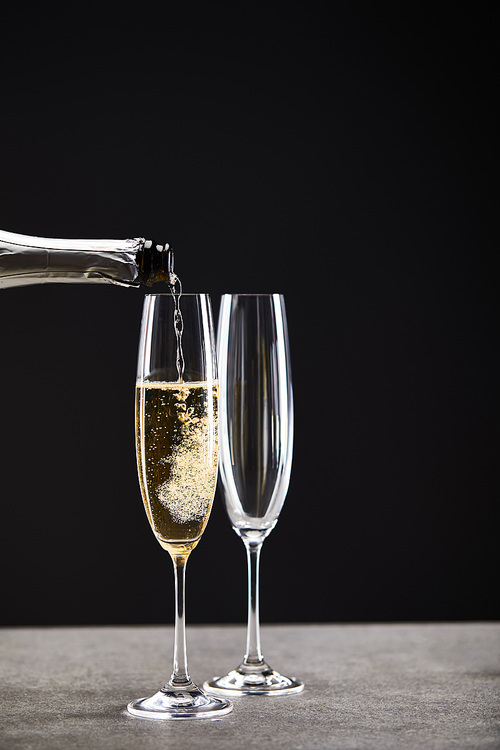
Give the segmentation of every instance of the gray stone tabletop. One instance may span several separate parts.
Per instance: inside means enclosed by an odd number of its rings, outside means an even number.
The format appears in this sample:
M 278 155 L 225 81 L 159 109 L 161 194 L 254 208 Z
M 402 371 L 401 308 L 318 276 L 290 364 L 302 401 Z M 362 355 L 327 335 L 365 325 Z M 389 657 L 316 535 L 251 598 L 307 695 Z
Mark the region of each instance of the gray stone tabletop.
M 130 627 L 0 628 L 0 750 L 137 750 L 218 748 L 235 750 L 271 747 L 275 750 L 335 750 L 412 748 L 468 750 L 500 748 L 500 623 L 445 623 L 441 624 L 384 624 L 263 626 L 262 633 L 264 655 L 275 669 L 303 679 L 307 685 L 303 693 L 291 696 L 234 698 L 234 712 L 218 720 L 162 721 L 132 718 L 124 709 L 129 700 L 154 693 L 170 677 L 173 627 L 148 626 Z M 244 626 L 187 626 L 190 673 L 197 683 L 236 666 L 244 650 L 245 635 Z

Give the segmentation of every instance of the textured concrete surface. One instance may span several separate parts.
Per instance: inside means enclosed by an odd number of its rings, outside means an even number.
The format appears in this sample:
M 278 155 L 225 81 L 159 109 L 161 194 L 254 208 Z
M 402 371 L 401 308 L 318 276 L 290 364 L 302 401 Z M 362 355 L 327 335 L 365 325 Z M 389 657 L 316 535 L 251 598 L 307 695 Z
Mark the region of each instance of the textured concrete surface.
M 456 750 L 500 748 L 500 623 L 469 624 L 268 626 L 263 628 L 263 653 L 274 668 L 306 680 L 306 690 L 299 695 L 267 698 L 254 696 L 234 699 L 234 712 L 216 721 L 163 722 L 132 718 L 124 712 L 128 700 L 154 693 L 171 674 L 172 627 L 136 627 L 0 629 L 0 750 L 92 750 L 214 749 L 261 748 L 272 745 L 273 750 L 430 749 L 452 748 Z M 236 666 L 244 646 L 244 628 L 239 626 L 188 626 L 189 663 L 192 677 L 198 682 Z

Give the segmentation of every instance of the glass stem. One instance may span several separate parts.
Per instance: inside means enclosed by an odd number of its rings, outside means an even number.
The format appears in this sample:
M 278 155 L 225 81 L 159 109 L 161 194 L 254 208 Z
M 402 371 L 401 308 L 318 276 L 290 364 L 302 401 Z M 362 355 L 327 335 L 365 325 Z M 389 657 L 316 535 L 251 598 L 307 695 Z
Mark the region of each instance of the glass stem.
M 170 686 L 176 687 L 180 689 L 184 689 L 191 686 L 192 682 L 188 672 L 187 663 L 187 654 L 185 624 L 185 571 L 188 555 L 172 555 L 174 568 L 175 590 L 175 616 L 174 639 L 173 672 L 170 679 Z
M 261 652 L 260 635 L 259 602 L 259 572 L 260 556 L 263 540 L 252 540 L 244 539 L 244 543 L 247 551 L 248 575 L 248 614 L 246 651 L 242 665 L 251 667 L 264 664 L 264 660 Z

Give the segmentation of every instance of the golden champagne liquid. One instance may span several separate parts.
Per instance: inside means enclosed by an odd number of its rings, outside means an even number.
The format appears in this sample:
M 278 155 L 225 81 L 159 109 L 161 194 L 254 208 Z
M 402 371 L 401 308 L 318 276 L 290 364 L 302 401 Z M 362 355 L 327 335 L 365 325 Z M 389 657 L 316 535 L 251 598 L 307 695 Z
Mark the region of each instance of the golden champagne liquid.
M 161 546 L 172 554 L 187 554 L 196 546 L 208 521 L 216 488 L 218 455 L 218 384 L 202 382 L 145 382 L 136 386 L 136 444 L 138 469 L 142 495 L 149 522 Z

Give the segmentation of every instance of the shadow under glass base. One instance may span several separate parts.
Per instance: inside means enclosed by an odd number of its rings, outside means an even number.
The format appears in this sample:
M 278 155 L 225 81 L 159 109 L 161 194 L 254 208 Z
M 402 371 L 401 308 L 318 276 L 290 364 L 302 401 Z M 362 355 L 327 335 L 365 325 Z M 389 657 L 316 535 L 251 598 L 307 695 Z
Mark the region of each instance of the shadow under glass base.
M 227 675 L 205 682 L 203 686 L 204 690 L 217 695 L 228 695 L 239 696 L 252 694 L 267 695 L 283 695 L 301 692 L 304 688 L 304 683 L 300 680 L 284 676 L 272 669 L 265 663 L 258 666 L 249 666 L 242 664 L 237 669 L 230 671 Z
M 162 720 L 181 719 L 214 719 L 229 713 L 233 707 L 230 701 L 207 695 L 193 684 L 193 689 L 176 689 L 166 686 L 152 696 L 133 701 L 127 707 L 128 712 L 132 715 L 137 717 Z

